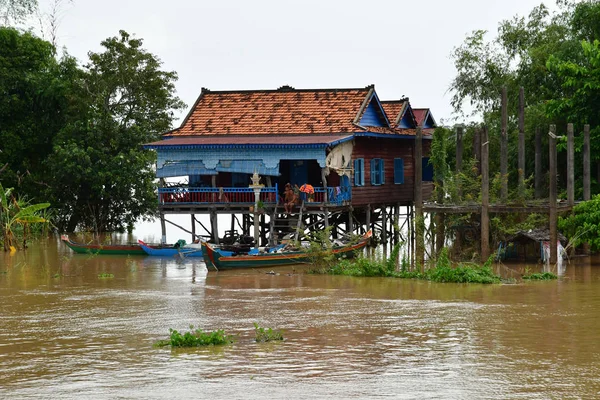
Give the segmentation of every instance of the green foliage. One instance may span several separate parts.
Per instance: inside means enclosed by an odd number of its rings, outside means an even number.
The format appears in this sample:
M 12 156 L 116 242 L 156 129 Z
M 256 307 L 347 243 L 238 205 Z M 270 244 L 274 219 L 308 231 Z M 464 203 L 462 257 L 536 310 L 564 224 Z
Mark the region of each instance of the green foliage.
M 522 279 L 527 280 L 553 280 L 558 279 L 557 275 L 554 274 L 549 272 L 545 272 L 543 273 L 533 273 L 528 275 L 524 275 L 523 274 Z
M 30 204 L 25 200 L 16 198 L 13 194 L 13 189 L 9 188 L 5 189 L 0 182 L 0 236 L 5 252 L 12 247 L 17 247 L 18 240 L 23 242 L 23 247 L 26 246 L 27 233 L 30 232 L 31 225 L 44 224 L 49 222 L 39 214 L 45 209 L 49 207 L 50 203 Z
M 90 61 L 81 72 L 74 95 L 77 106 L 76 113 L 55 138 L 53 152 L 47 164 L 54 181 L 52 193 L 55 204 L 60 205 L 57 224 L 61 230 L 72 231 L 78 227 L 97 232 L 130 229 L 138 218 L 152 215 L 156 206 L 153 164 L 155 160 L 155 153 L 141 148 L 141 144 L 157 140 L 163 132 L 169 130 L 174 119 L 172 110 L 180 109 L 185 105 L 174 95 L 177 73 L 161 71 L 161 61 L 142 47 L 143 41 L 132 37 L 122 30 L 119 36 L 102 41 L 103 51 L 98 53 L 89 53 Z
M 255 341 L 258 342 L 281 341 L 284 340 L 283 333 L 281 330 L 274 330 L 271 328 L 264 329 L 266 328 L 261 327 L 256 323 L 254 323 L 255 333 Z
M 161 347 L 170 345 L 172 347 L 197 347 L 213 345 L 222 345 L 232 343 L 233 339 L 229 336 L 225 334 L 223 330 L 219 330 L 212 332 L 204 332 L 200 329 L 194 329 L 194 325 L 190 325 L 190 331 L 182 334 L 178 331 L 173 329 L 169 329 L 170 335 L 169 340 L 162 340 L 155 343 L 154 347 Z
M 578 246 L 584 243 L 589 243 L 591 251 L 596 251 L 600 250 L 600 195 L 595 195 L 591 200 L 579 203 L 574 208 L 572 213 L 565 217 L 559 217 L 558 224 L 559 230 L 568 238 L 570 243 L 574 246 Z
M 99 275 L 98 273 L 98 278 L 103 279 L 110 278 L 114 278 L 114 274 L 110 273 L 100 273 Z
M 493 261 L 493 256 L 489 258 L 484 265 L 480 266 L 473 264 L 464 264 L 453 267 L 449 257 L 447 248 L 444 248 L 439 256 L 435 266 L 422 272 L 418 271 L 408 271 L 405 267 L 398 271 L 390 267 L 395 264 L 377 259 L 373 260 L 365 257 L 359 257 L 353 261 L 345 260 L 330 268 L 326 269 L 317 269 L 309 270 L 309 273 L 322 274 L 354 276 L 361 277 L 390 277 L 410 279 L 418 279 L 444 283 L 448 282 L 461 283 L 479 283 L 484 284 L 501 283 L 501 278 L 493 273 L 491 266 Z

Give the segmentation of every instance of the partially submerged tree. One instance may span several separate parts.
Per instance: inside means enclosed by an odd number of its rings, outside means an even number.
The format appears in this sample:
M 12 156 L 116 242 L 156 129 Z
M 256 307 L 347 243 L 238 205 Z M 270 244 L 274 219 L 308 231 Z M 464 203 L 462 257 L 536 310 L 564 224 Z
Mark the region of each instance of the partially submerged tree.
M 160 134 L 169 130 L 174 119 L 173 111 L 183 108 L 184 104 L 175 94 L 176 73 L 161 71 L 161 61 L 142 47 L 142 41 L 121 30 L 119 36 L 106 39 L 102 44 L 104 51 L 99 53 L 89 53 L 90 60 L 79 77 L 75 94 L 76 111 L 56 138 L 52 155 L 47 164 L 53 179 L 51 197 L 59 210 L 57 224 L 62 230 L 73 231 L 78 227 L 98 232 L 131 229 L 138 218 L 151 215 L 156 210 L 156 204 L 153 166 L 155 159 L 154 152 L 141 149 L 141 144 L 159 139 Z

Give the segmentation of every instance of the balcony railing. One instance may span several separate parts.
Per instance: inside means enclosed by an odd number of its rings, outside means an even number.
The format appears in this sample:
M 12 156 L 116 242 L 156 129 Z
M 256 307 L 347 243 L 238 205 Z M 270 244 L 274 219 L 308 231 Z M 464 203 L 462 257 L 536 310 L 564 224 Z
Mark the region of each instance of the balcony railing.
M 205 187 L 199 188 L 177 187 L 169 188 L 158 188 L 158 195 L 159 205 L 172 205 L 209 204 L 226 205 L 224 204 L 253 205 L 255 202 L 255 198 L 254 189 L 250 187 L 246 188 L 220 187 L 222 188 Z M 307 204 L 329 204 L 340 205 L 351 200 L 351 187 L 314 187 L 315 193 L 310 196 L 305 193 L 300 193 L 300 199 Z M 279 198 L 278 191 L 278 185 L 274 187 L 262 187 L 259 198 L 261 202 L 266 205 L 273 205 L 278 201 L 283 201 Z

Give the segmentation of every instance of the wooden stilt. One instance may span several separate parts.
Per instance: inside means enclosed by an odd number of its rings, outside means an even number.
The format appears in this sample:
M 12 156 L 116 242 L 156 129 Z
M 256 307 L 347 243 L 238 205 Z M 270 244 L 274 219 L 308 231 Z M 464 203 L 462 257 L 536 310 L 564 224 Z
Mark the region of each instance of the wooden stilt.
M 162 213 L 160 213 L 161 231 L 161 244 L 166 244 L 166 232 L 165 215 Z
M 422 131 L 421 127 L 417 127 L 415 142 L 415 151 L 414 168 L 415 172 L 414 193 L 415 213 L 416 253 L 416 262 L 423 272 L 424 269 L 424 253 L 425 249 L 424 238 L 424 222 L 423 209 L 422 186 Z
M 215 211 L 211 211 L 210 214 L 211 230 L 213 241 L 215 244 L 219 244 L 218 223 L 217 215 Z
M 536 128 L 535 133 L 535 172 L 534 176 L 535 186 L 535 198 L 540 200 L 543 196 L 542 191 L 542 134 L 540 128 Z
M 387 211 L 387 207 L 383 206 L 381 212 L 382 210 L 382 233 L 381 237 L 383 245 L 388 243 L 387 226 L 387 220 L 388 216 Z
M 567 128 L 567 201 L 568 205 L 573 206 L 575 201 L 574 194 L 574 128 L 572 123 L 568 123 Z
M 584 135 L 583 158 L 583 200 L 585 201 L 590 200 L 591 196 L 590 185 L 591 178 L 590 180 L 590 125 L 586 124 L 584 127 Z
M 196 232 L 195 215 L 193 214 L 191 214 L 191 231 L 192 241 L 193 243 L 196 239 Z
M 456 161 L 455 170 L 457 177 L 457 198 L 455 202 L 458 203 L 462 202 L 462 196 L 463 192 L 462 187 L 462 183 L 460 179 L 460 175 L 462 172 L 463 146 L 463 137 L 464 131 L 462 126 L 458 126 L 456 134 Z M 460 229 L 457 229 L 455 234 L 454 249 L 456 252 L 456 254 L 460 254 L 461 249 L 462 245 L 462 233 Z
M 550 240 L 550 257 L 549 261 L 551 265 L 556 264 L 557 260 L 557 184 L 556 143 L 556 129 L 555 125 L 550 125 L 549 140 L 549 218 Z
M 486 262 L 490 255 L 489 238 L 489 160 L 489 143 L 487 127 L 484 127 L 482 131 L 482 146 L 481 148 L 482 160 L 481 164 L 482 168 L 482 192 L 481 221 L 480 225 L 481 231 L 481 262 Z
M 519 108 L 518 123 L 519 127 L 518 146 L 518 181 L 519 195 L 523 197 L 525 189 L 524 179 L 526 171 L 525 170 L 525 138 L 524 115 L 525 104 L 524 93 L 524 88 L 520 86 L 519 95 Z
M 507 105 L 508 102 L 507 97 L 507 87 L 502 87 L 501 112 L 501 132 L 500 153 L 501 161 L 500 159 L 501 179 L 501 193 L 500 195 L 502 202 L 506 202 L 508 191 L 508 181 L 507 183 L 508 175 L 507 170 L 508 162 L 507 155 L 508 141 L 507 124 L 508 120 Z

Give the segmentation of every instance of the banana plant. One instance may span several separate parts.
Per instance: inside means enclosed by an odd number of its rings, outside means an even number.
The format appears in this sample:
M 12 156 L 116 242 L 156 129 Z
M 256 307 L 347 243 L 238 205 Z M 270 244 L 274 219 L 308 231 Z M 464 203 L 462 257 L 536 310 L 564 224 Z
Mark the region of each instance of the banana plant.
M 13 189 L 9 188 L 5 189 L 0 183 L 0 232 L 3 242 L 3 246 L 5 251 L 11 250 L 15 248 L 15 231 L 18 226 L 22 226 L 25 233 L 29 224 L 38 223 L 45 223 L 48 221 L 39 215 L 39 211 L 43 210 L 49 207 L 51 203 L 43 203 L 30 205 L 25 202 L 17 200 L 13 194 Z

